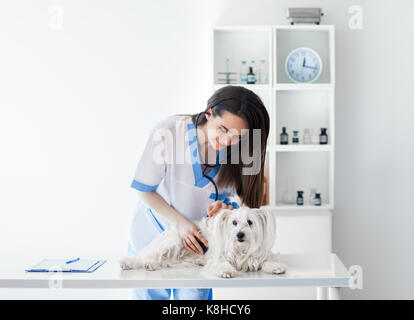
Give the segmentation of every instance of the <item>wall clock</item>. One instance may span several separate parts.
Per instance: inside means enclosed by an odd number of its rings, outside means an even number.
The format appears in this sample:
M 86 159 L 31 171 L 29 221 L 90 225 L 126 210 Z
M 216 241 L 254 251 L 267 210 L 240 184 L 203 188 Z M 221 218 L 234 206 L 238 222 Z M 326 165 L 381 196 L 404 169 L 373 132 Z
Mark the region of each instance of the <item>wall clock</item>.
M 286 73 L 290 79 L 294 82 L 299 83 L 310 83 L 318 79 L 322 71 L 323 64 L 321 59 L 319 55 L 315 50 L 309 48 L 303 47 L 295 49 L 289 53 L 285 61 L 285 69 Z

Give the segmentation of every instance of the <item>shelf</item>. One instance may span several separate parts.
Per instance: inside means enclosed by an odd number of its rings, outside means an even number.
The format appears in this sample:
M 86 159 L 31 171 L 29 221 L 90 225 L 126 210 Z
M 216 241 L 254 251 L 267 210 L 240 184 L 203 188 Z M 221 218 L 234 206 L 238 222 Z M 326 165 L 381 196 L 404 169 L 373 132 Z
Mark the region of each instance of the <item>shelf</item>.
M 328 204 L 324 204 L 320 206 L 311 205 L 307 205 L 299 206 L 295 204 L 288 205 L 288 204 L 282 205 L 284 204 L 278 204 L 275 206 L 269 207 L 270 209 L 279 210 L 299 210 L 303 211 L 308 210 L 332 210 L 332 206 Z
M 242 86 L 247 88 L 251 90 L 257 89 L 262 90 L 269 90 L 269 89 L 277 91 L 300 90 L 331 90 L 335 88 L 335 84 L 324 84 L 320 83 L 302 84 L 287 83 L 277 84 L 273 86 L 269 84 L 252 84 L 238 83 L 224 84 L 216 83 L 212 85 L 216 89 L 226 86 L 230 85 L 237 86 Z
M 299 206 L 294 204 L 290 205 L 287 205 L 280 204 L 272 206 L 270 205 L 265 205 L 260 207 L 264 209 L 273 211 L 291 213 L 296 212 L 296 213 L 300 212 L 304 214 L 308 211 L 308 214 L 319 213 L 317 214 L 324 213 L 332 213 L 333 208 L 332 205 L 328 204 L 324 204 L 320 206 L 308 205 Z
M 297 83 L 279 83 L 274 86 L 273 85 L 274 90 L 282 91 L 287 90 L 331 90 L 335 88 L 335 85 L 330 83 L 307 83 L 303 84 Z
M 272 149 L 278 152 L 291 152 L 312 151 L 316 151 L 314 152 L 321 151 L 325 152 L 330 151 L 332 151 L 332 146 L 330 145 L 315 145 L 309 144 L 311 145 L 304 144 L 300 144 L 294 145 L 296 144 L 286 145 L 282 145 L 278 144 Z
M 256 75 L 257 80 L 257 84 L 246 86 L 266 85 L 270 85 L 272 80 L 272 58 L 271 54 L 272 28 L 268 26 L 224 26 L 222 27 L 215 27 L 213 30 L 213 83 L 217 85 L 229 85 L 220 80 L 226 79 L 225 71 L 232 73 L 230 78 L 240 82 L 241 61 L 245 60 L 247 68 L 254 65 L 250 63 L 254 60 L 256 66 L 253 71 Z M 259 82 L 260 75 L 257 68 L 260 64 L 260 60 L 264 60 L 264 68 L 267 74 L 267 82 Z
M 219 26 L 213 28 L 212 91 L 228 86 L 240 86 L 251 90 L 261 98 L 269 113 L 271 123 L 267 148 L 265 168 L 267 202 L 263 207 L 291 215 L 296 213 L 306 215 L 333 211 L 334 207 L 335 95 L 335 27 L 331 25 L 285 25 Z M 296 83 L 285 73 L 285 61 L 290 52 L 301 47 L 308 47 L 317 52 L 322 60 L 322 70 L 320 76 L 311 83 Z M 241 60 L 253 60 L 266 59 L 266 67 L 268 71 L 269 82 L 253 84 L 239 83 L 224 84 L 219 81 L 224 74 L 217 74 L 224 71 L 235 72 L 234 79 L 239 82 Z M 303 134 L 305 129 L 309 129 L 311 134 L 320 135 L 320 128 L 327 128 L 329 145 L 311 144 L 303 144 Z M 309 193 L 312 188 L 321 194 L 322 206 L 309 205 Z M 290 139 L 288 145 L 280 145 L 280 134 L 285 126 Z M 295 205 L 297 190 L 304 190 L 304 206 Z M 292 144 L 293 130 L 299 132 L 299 144 Z
M 294 26 L 276 26 L 274 29 L 274 37 L 273 46 L 275 63 L 274 66 L 274 84 L 297 84 L 286 74 L 285 67 L 285 62 L 290 53 L 296 49 L 306 47 L 316 52 L 319 56 L 322 63 L 320 76 L 311 84 L 319 84 L 334 85 L 334 30 L 333 26 L 321 26 L 298 25 Z M 302 83 L 297 83 L 301 85 Z
M 317 208 L 322 208 L 324 204 L 328 204 L 333 195 L 333 191 L 331 181 L 332 175 L 331 156 L 331 152 L 275 152 L 276 177 L 275 200 L 274 204 L 284 206 L 283 204 L 296 203 L 297 191 L 300 190 L 304 191 L 303 198 L 304 196 L 305 206 L 309 203 L 309 197 L 311 189 L 316 189 L 316 192 L 321 194 L 322 201 L 322 205 Z
M 325 90 L 315 90 L 311 91 L 307 90 L 302 91 L 289 90 L 285 91 L 275 91 L 274 97 L 276 132 L 277 130 L 275 144 L 279 146 L 282 151 L 289 151 L 293 145 L 298 147 L 293 150 L 307 150 L 312 149 L 324 151 L 333 147 L 334 138 L 333 134 L 334 128 L 334 95 L 333 91 Z M 317 134 L 317 140 L 318 144 L 314 144 L 308 145 L 304 144 L 304 134 L 305 128 L 309 130 L 310 135 Z M 329 145 L 319 145 L 319 135 L 321 132 L 320 128 L 327 128 L 328 140 Z M 280 145 L 280 134 L 284 126 L 289 136 L 289 145 Z M 299 145 L 292 144 L 293 131 L 298 131 L 299 137 Z
M 218 31 L 235 32 L 244 31 L 262 31 L 269 32 L 271 26 L 267 25 L 261 25 L 245 26 L 247 25 L 235 26 L 231 25 L 229 26 L 215 26 L 213 29 L 213 30 Z
M 244 87 L 248 89 L 253 91 L 256 90 L 268 90 L 272 89 L 272 86 L 268 84 L 247 84 L 241 83 L 223 84 L 217 84 L 217 83 L 213 85 L 214 89 L 218 89 L 227 86 L 239 86 Z
M 334 26 L 332 25 L 324 25 L 304 24 L 300 24 L 292 25 L 288 24 L 290 25 L 282 25 L 274 26 L 275 31 L 276 30 L 298 30 L 317 31 L 334 31 Z

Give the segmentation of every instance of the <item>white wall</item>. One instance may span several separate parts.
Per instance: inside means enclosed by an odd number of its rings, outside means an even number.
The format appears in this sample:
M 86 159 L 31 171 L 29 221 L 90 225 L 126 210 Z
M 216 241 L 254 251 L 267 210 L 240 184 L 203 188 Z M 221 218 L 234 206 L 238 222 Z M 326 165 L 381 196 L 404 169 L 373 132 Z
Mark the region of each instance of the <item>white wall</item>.
M 33 1 L 4 0 L 0 5 L 0 255 L 21 254 L 100 256 L 117 256 L 126 248 L 128 225 L 136 200 L 134 191 L 129 186 L 136 163 L 148 131 L 157 119 L 173 113 L 196 112 L 203 109 L 209 95 L 209 27 L 215 24 L 285 24 L 284 11 L 287 6 L 321 6 L 324 12 L 323 23 L 336 25 L 336 179 L 333 248 L 346 265 L 359 264 L 364 268 L 364 291 L 343 291 L 344 298 L 414 298 L 413 253 L 414 240 L 411 229 L 414 224 L 412 196 L 413 128 L 412 52 L 413 48 L 411 14 L 414 8 L 412 1 L 361 0 L 321 1 L 174 0 L 140 1 L 89 0 Z M 349 7 L 356 3 L 364 8 L 363 30 L 348 29 Z M 63 8 L 63 29 L 51 30 L 49 8 L 56 4 Z M 126 297 L 123 290 L 112 297 Z
M 48 27 L 49 19 L 48 9 L 55 1 L 1 1 L 0 6 L 0 104 L 1 108 L 0 127 L 1 146 L 0 187 L 0 210 L 2 219 L 0 237 L 1 253 L 33 251 L 52 254 L 69 251 L 76 255 L 88 255 L 117 254 L 126 248 L 128 221 L 136 201 L 136 193 L 129 187 L 136 164 L 149 130 L 157 120 L 172 113 L 195 112 L 203 108 L 206 98 L 203 94 L 203 43 L 198 34 L 202 34 L 199 5 L 190 1 L 125 1 L 121 4 L 116 1 L 59 1 L 63 11 L 63 30 L 52 30 Z
M 129 222 L 136 202 L 136 193 L 130 186 L 135 168 L 149 131 L 158 119 L 174 113 L 199 112 L 206 104 L 206 54 L 203 39 L 203 3 L 190 0 L 170 1 L 104 1 L 100 0 L 26 1 L 0 1 L 0 216 L 0 256 L 25 254 L 51 256 L 109 257 L 126 254 Z M 58 4 L 63 10 L 62 30 L 53 30 L 55 13 L 48 10 Z

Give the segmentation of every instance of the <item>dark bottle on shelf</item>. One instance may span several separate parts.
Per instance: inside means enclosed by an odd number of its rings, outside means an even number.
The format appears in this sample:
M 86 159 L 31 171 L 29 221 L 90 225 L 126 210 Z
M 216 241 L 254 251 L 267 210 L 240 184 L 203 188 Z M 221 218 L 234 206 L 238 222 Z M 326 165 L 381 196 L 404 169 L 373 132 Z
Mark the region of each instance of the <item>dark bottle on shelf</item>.
M 297 197 L 296 201 L 297 205 L 302 205 L 304 204 L 303 191 L 297 191 Z
M 321 206 L 321 202 L 323 202 L 321 200 L 320 193 L 315 193 L 315 196 L 313 200 L 314 201 L 314 205 L 319 206 Z
M 327 130 L 327 128 L 321 128 L 320 140 L 320 144 L 328 144 L 328 136 L 326 132 Z
M 249 67 L 249 73 L 247 75 L 247 84 L 255 84 L 256 80 L 256 76 L 253 72 L 253 68 L 251 67 Z
M 288 144 L 289 139 L 288 138 L 288 134 L 286 132 L 286 127 L 282 127 L 282 133 L 280 135 L 280 144 L 284 145 Z
M 294 143 L 298 144 L 299 142 L 299 140 L 298 131 L 293 131 L 292 143 Z

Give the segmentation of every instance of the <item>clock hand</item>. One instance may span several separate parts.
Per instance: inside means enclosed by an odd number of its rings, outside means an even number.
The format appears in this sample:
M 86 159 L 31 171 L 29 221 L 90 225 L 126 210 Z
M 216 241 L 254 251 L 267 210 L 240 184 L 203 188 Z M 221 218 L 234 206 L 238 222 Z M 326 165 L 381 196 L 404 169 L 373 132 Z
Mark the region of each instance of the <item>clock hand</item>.
M 303 67 L 313 69 L 317 69 L 317 67 L 314 67 L 303 65 Z
M 305 58 L 305 56 L 303 62 L 302 67 L 305 67 L 305 62 L 306 64 Z

